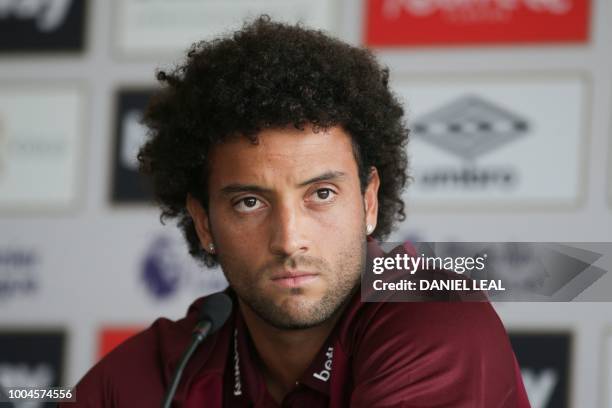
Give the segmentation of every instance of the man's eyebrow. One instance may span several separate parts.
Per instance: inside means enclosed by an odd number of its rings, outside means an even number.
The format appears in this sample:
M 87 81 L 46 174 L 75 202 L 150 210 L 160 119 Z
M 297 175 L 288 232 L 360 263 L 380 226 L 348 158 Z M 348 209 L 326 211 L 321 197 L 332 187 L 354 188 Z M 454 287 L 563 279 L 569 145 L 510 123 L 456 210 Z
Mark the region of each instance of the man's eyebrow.
M 309 179 L 305 181 L 298 184 L 298 187 L 303 187 L 310 184 L 323 181 L 331 181 L 344 178 L 347 175 L 343 172 L 339 171 L 328 171 L 320 175 Z
M 250 184 L 232 183 L 220 189 L 221 193 L 225 194 L 229 194 L 245 192 L 266 193 L 270 193 L 272 190 L 258 185 Z M 346 173 L 339 171 L 329 171 L 299 183 L 297 186 L 302 187 L 318 182 L 325 181 L 330 181 L 345 178 Z
M 272 190 L 256 185 L 234 183 L 226 186 L 221 189 L 221 193 L 226 194 L 245 192 L 268 193 L 272 191 Z

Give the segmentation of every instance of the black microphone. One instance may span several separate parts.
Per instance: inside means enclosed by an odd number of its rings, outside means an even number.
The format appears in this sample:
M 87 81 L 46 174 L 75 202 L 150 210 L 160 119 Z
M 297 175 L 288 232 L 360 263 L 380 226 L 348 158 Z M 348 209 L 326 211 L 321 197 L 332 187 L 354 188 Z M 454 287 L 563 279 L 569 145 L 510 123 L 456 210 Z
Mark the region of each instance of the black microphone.
M 231 314 L 232 306 L 232 302 L 228 295 L 224 293 L 216 293 L 205 298 L 200 309 L 200 318 L 193 331 L 192 340 L 189 346 L 185 351 L 177 367 L 170 387 L 167 392 L 161 408 L 169 408 L 173 399 L 181 379 L 183 371 L 192 355 L 197 348 L 209 334 L 211 334 L 218 330 L 226 321 Z

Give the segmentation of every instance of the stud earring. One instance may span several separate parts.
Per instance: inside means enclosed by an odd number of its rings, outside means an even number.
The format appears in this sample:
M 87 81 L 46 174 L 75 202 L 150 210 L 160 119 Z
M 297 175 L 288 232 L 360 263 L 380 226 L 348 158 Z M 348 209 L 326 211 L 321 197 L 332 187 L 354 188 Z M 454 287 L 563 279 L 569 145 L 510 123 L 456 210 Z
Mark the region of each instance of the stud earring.
M 212 254 L 216 253 L 215 252 L 215 247 L 213 243 L 210 243 L 208 246 L 209 252 Z
M 371 234 L 374 228 L 371 224 L 368 224 L 366 228 L 367 233 L 368 235 Z

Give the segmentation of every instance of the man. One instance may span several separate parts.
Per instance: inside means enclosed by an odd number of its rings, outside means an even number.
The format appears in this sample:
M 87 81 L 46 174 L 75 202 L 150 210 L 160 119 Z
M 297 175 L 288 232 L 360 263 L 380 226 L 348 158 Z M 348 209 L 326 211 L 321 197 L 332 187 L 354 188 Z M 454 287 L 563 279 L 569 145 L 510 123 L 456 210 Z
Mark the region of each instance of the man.
M 207 265 L 221 264 L 235 307 L 227 323 L 200 346 L 187 366 L 174 400 L 177 407 L 273 407 L 363 407 L 386 406 L 419 407 L 528 407 L 518 367 L 502 324 L 488 302 L 454 303 L 362 303 L 359 295 L 360 277 L 366 265 L 366 250 L 376 250 L 375 239 L 383 239 L 404 215 L 401 193 L 407 181 L 405 145 L 408 137 L 401 106 L 388 88 L 388 74 L 369 53 L 302 27 L 275 23 L 262 16 L 229 37 L 197 45 L 189 52 L 187 62 L 170 73 L 160 72 L 157 77 L 166 85 L 149 106 L 145 119 L 151 138 L 138 155 L 144 171 L 151 176 L 165 218 L 177 218 L 193 255 Z M 98 363 L 76 387 L 78 407 L 126 407 L 159 405 L 195 326 L 200 299 L 191 307 L 186 318 L 176 322 L 160 319 L 150 328 L 131 339 Z

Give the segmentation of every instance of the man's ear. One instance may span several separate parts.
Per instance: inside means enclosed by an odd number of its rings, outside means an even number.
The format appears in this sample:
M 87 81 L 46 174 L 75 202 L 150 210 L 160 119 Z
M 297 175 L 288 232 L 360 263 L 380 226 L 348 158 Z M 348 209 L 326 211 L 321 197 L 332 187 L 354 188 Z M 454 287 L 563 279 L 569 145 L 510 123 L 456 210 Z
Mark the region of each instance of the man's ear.
M 372 225 L 372 231 L 375 230 L 377 222 L 378 210 L 378 192 L 380 184 L 380 180 L 377 169 L 371 166 L 368 178 L 368 183 L 364 195 L 365 215 L 366 225 Z
M 197 235 L 203 248 L 210 253 L 209 248 L 212 243 L 212 235 L 210 229 L 209 217 L 199 201 L 190 194 L 187 194 L 186 207 L 194 222 Z

